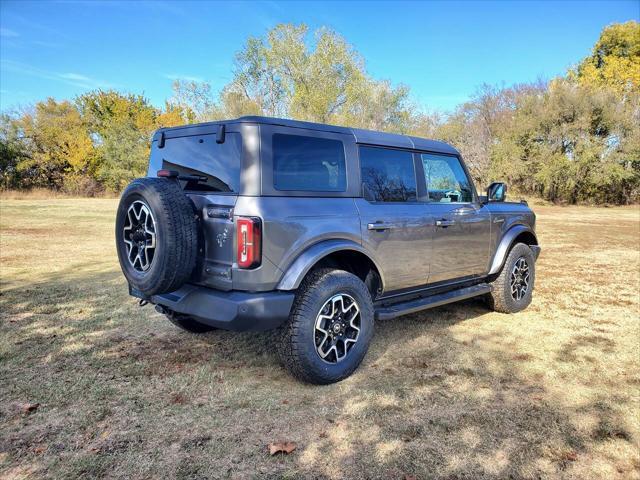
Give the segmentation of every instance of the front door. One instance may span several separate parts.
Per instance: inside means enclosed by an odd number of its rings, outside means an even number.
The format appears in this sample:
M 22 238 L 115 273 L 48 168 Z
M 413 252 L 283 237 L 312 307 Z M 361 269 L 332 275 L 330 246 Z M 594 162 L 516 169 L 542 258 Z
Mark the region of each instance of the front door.
M 374 254 L 384 274 L 385 292 L 418 286 L 427 283 L 429 275 L 429 260 L 431 256 L 431 240 L 433 232 L 434 218 L 428 213 L 425 202 L 419 202 L 414 159 L 413 153 L 405 150 L 362 146 L 359 150 L 361 171 L 363 186 L 363 198 L 356 198 L 356 204 L 360 215 L 361 229 L 364 246 Z
M 468 174 L 458 156 L 426 153 L 420 154 L 426 183 L 428 199 L 427 207 L 435 222 L 429 283 L 451 280 L 486 274 L 490 252 L 490 240 L 491 216 L 487 208 L 480 204 Z

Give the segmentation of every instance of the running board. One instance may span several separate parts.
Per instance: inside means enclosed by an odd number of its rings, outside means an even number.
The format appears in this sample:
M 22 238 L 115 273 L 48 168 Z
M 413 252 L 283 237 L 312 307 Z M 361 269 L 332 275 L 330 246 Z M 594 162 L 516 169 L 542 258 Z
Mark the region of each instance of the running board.
M 405 302 L 377 308 L 375 311 L 375 318 L 378 320 L 388 320 L 400 316 L 462 300 L 485 294 L 491 292 L 492 288 L 489 284 L 484 283 L 476 285 L 426 297 L 416 299 Z

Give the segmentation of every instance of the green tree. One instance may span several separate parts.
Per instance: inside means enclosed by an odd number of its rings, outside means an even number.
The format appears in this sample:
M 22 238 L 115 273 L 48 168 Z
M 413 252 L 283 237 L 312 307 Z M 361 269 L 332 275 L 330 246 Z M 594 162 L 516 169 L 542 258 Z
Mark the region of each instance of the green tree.
M 211 85 L 205 82 L 201 82 L 182 80 L 175 80 L 172 85 L 173 95 L 166 103 L 165 111 L 170 111 L 179 112 L 184 124 L 209 121 L 218 119 L 220 113 L 213 96 Z
M 236 57 L 233 80 L 223 89 L 220 98 L 220 114 L 234 117 L 243 114 L 255 114 L 293 118 L 302 120 L 340 124 L 396 131 L 407 131 L 411 126 L 412 110 L 409 100 L 409 89 L 403 86 L 394 87 L 388 82 L 375 81 L 367 75 L 363 59 L 341 36 L 326 28 L 317 30 L 310 41 L 307 25 L 280 24 L 270 30 L 264 38 L 250 38 Z
M 21 138 L 22 133 L 13 117 L 9 113 L 4 113 L 0 115 L 0 187 L 6 189 L 24 187 L 29 181 L 26 171 L 19 171 L 19 165 L 24 162 L 29 160 L 30 154 Z
M 637 107 L 622 99 L 615 90 L 587 88 L 564 79 L 558 79 L 551 82 L 548 89 L 542 94 L 524 93 L 517 101 L 511 121 L 502 128 L 491 151 L 491 172 L 493 176 L 506 179 L 524 192 L 535 193 L 552 201 L 602 203 L 625 203 L 638 200 L 640 181 L 638 142 Z
M 76 98 L 76 103 L 90 131 L 97 155 L 97 165 L 95 178 L 108 189 L 117 192 L 123 189 L 130 180 L 145 174 L 152 134 L 158 126 L 159 112 L 142 95 L 124 94 L 119 92 L 96 90 L 82 95 Z M 177 120 L 175 114 L 171 121 Z M 170 118 L 165 116 L 165 121 Z

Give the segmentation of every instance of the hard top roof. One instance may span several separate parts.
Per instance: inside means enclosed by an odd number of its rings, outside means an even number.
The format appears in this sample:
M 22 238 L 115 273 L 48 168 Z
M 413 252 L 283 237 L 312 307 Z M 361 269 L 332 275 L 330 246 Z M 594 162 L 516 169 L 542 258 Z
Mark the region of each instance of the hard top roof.
M 450 145 L 444 142 L 411 136 L 354 128 L 294 120 L 260 116 L 244 116 L 236 119 L 202 123 L 161 129 L 158 131 L 172 131 L 197 127 L 202 127 L 226 124 L 246 123 L 274 125 L 327 132 L 331 132 L 352 135 L 357 143 L 431 151 L 457 155 L 458 151 Z

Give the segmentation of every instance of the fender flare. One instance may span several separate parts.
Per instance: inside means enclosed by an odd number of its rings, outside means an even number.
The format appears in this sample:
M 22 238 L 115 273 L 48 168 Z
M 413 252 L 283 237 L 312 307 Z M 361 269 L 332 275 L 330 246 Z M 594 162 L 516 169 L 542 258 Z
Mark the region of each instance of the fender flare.
M 340 240 L 336 239 L 322 241 L 309 247 L 300 254 L 286 270 L 277 287 L 278 290 L 292 290 L 297 289 L 306 275 L 318 261 L 334 252 L 348 250 L 355 251 L 364 254 L 373 263 L 381 277 L 381 283 L 384 285 L 383 273 L 378 264 L 364 247 L 350 240 Z
M 531 234 L 535 239 L 535 244 L 538 245 L 537 237 L 532 229 L 526 226 L 520 224 L 512 227 L 503 235 L 497 248 L 492 261 L 490 269 L 488 274 L 491 275 L 498 273 L 502 267 L 511 248 L 517 236 L 526 232 Z

